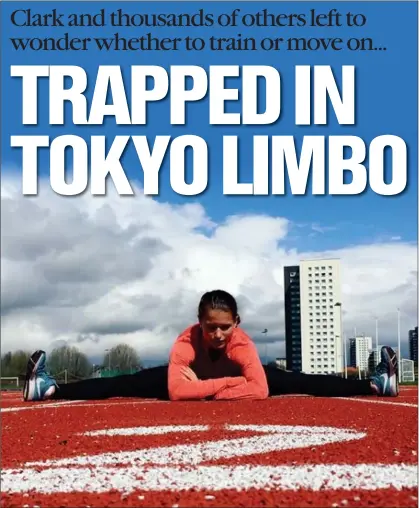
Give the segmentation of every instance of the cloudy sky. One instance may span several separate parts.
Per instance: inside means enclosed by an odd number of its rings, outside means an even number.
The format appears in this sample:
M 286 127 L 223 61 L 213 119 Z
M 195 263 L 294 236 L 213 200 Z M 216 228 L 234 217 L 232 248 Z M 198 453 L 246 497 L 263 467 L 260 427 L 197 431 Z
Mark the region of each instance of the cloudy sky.
M 93 357 L 101 356 L 105 349 L 122 342 L 133 345 L 145 361 L 164 361 L 177 334 L 194 321 L 201 292 L 222 287 L 238 298 L 244 327 L 258 343 L 261 356 L 266 354 L 260 331 L 268 327 L 268 357 L 283 356 L 284 349 L 283 267 L 313 257 L 338 257 L 342 262 L 344 326 L 347 335 L 356 332 L 375 335 L 375 318 L 379 318 L 379 343 L 397 344 L 397 306 L 401 309 L 402 341 L 406 343 L 408 329 L 416 325 L 417 293 L 417 246 L 399 239 L 344 246 L 333 250 L 311 251 L 290 246 L 289 238 L 297 226 L 286 217 L 252 214 L 231 215 L 219 222 L 213 221 L 199 202 L 182 205 L 165 204 L 144 196 L 138 187 L 134 198 L 121 198 L 111 190 L 105 198 L 92 197 L 62 198 L 42 185 L 40 195 L 34 198 L 22 197 L 19 179 L 10 177 L 3 180 L 1 209 L 2 243 L 1 258 L 2 280 L 2 351 L 41 348 L 48 350 L 65 341 Z M 317 234 L 321 246 L 321 237 L 332 233 L 313 223 L 310 234 Z
M 20 27 L 10 21 L 14 2 L 5 2 L 2 11 L 2 56 L 1 125 L 2 164 L 1 203 L 1 350 L 51 348 L 64 343 L 75 344 L 90 356 L 100 358 L 104 350 L 122 341 L 134 345 L 144 360 L 164 361 L 177 334 L 194 321 L 201 292 L 220 287 L 232 292 L 239 301 L 243 325 L 266 355 L 260 330 L 268 328 L 268 357 L 284 355 L 283 267 L 312 257 L 332 257 L 342 259 L 344 331 L 375 335 L 375 318 L 379 319 L 379 343 L 397 344 L 397 307 L 401 309 L 402 340 L 406 346 L 408 330 L 417 325 L 417 301 L 418 163 L 417 144 L 418 78 L 416 53 L 405 48 L 417 48 L 417 7 L 414 2 L 359 2 L 359 13 L 367 20 L 364 27 L 327 27 L 328 36 L 345 40 L 367 34 L 382 51 L 243 51 L 212 51 L 207 43 L 203 51 L 111 51 L 102 52 L 92 43 L 87 51 L 14 51 L 11 38 L 40 37 L 114 37 L 115 26 L 92 27 Z M 186 107 L 186 125 L 171 125 L 172 86 L 165 99 L 147 104 L 147 125 L 120 125 L 111 114 L 100 125 L 77 125 L 71 101 L 62 106 L 63 125 L 50 125 L 51 113 L 58 111 L 58 106 L 50 107 L 50 78 L 40 78 L 28 104 L 38 113 L 36 125 L 23 125 L 22 79 L 11 76 L 11 65 L 76 65 L 88 84 L 76 101 L 87 117 L 95 95 L 99 65 L 120 66 L 128 110 L 132 110 L 132 97 L 143 98 L 131 81 L 132 65 L 159 65 L 168 71 L 175 65 L 200 66 L 206 70 L 212 65 L 262 65 L 275 67 L 281 76 L 281 89 L 275 92 L 281 99 L 281 116 L 270 125 L 211 125 L 209 114 L 213 92 Z M 254 161 L 261 159 L 259 153 L 253 153 L 253 136 L 294 136 L 298 153 L 304 136 L 325 136 L 326 142 L 332 136 L 356 136 L 364 141 L 367 151 L 372 139 L 382 135 L 401 136 L 408 148 L 408 185 L 401 195 L 384 197 L 369 189 L 355 196 L 313 195 L 311 177 L 304 196 L 292 196 L 287 180 L 285 196 L 223 196 L 223 135 L 239 136 L 239 181 L 252 183 Z M 52 193 L 48 180 L 56 165 L 50 163 L 50 149 L 40 149 L 37 158 L 41 183 L 38 197 L 22 196 L 22 150 L 11 146 L 11 136 L 36 135 L 55 137 L 71 134 L 90 142 L 91 136 L 105 136 L 108 148 L 117 135 L 146 136 L 151 147 L 157 136 L 197 135 L 207 142 L 209 187 L 197 197 L 179 196 L 170 185 L 171 158 L 167 152 L 159 173 L 159 194 L 153 198 L 142 196 L 143 170 L 132 141 L 120 161 L 137 194 L 132 197 L 118 197 L 112 184 L 104 199 L 87 194 L 68 199 Z M 329 102 L 326 125 L 296 125 L 295 113 L 297 102 L 295 71 L 296 65 L 331 66 L 338 86 L 342 88 L 342 65 L 355 67 L 354 125 L 340 125 Z M 237 37 L 270 38 L 317 37 L 324 37 L 324 27 L 270 26 L 242 26 L 224 27 L 117 27 L 120 37 L 138 37 L 146 30 L 161 37 Z M 264 8 L 278 18 L 298 11 L 309 19 L 311 6 L 303 2 L 248 2 L 244 3 L 207 2 L 204 10 L 216 18 L 239 7 L 239 14 L 255 15 Z M 239 114 L 243 111 L 244 91 L 241 75 L 227 78 L 224 87 L 237 90 L 237 100 L 226 100 L 226 112 Z M 96 15 L 102 7 L 96 1 L 59 4 L 59 14 L 88 13 Z M 141 5 L 141 14 L 168 14 L 166 2 L 149 2 Z M 201 4 L 171 2 L 170 12 L 198 14 Z M 138 3 L 126 1 L 123 12 L 138 16 Z M 391 156 L 387 156 L 383 179 L 391 182 Z M 52 2 L 37 5 L 37 13 L 50 14 Z M 268 108 L 262 83 L 258 95 L 259 106 Z M 186 162 L 186 180 L 191 182 L 191 153 Z M 75 85 L 69 75 L 62 81 L 66 88 Z M 71 155 L 66 150 L 66 169 L 71 172 Z M 106 103 L 112 105 L 114 89 L 109 88 Z M 326 184 L 333 168 L 325 161 Z M 318 13 L 330 11 L 325 2 L 318 5 Z

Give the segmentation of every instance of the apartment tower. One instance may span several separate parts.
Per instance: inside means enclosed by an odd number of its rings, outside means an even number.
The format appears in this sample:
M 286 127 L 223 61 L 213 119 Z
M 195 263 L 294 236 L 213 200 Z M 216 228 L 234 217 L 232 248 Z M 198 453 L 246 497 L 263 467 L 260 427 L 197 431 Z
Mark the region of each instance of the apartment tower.
M 409 330 L 409 352 L 410 360 L 414 361 L 414 363 L 417 367 L 418 363 L 418 327 L 413 328 L 415 329 Z
M 284 295 L 287 369 L 307 373 L 326 374 L 343 373 L 343 358 L 341 324 L 341 288 L 340 263 L 338 259 L 315 259 L 302 261 L 299 266 L 284 267 Z
M 368 336 L 357 336 L 349 339 L 349 364 L 351 367 L 360 368 L 361 371 L 369 371 L 369 361 L 371 352 L 373 349 L 372 341 L 372 337 Z

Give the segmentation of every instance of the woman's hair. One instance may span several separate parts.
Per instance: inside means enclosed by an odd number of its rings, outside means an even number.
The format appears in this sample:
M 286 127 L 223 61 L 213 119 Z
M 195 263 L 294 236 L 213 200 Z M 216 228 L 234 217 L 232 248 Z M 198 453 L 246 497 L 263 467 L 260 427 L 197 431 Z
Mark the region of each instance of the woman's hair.
M 232 316 L 237 322 L 238 325 L 240 322 L 240 317 L 238 313 L 237 304 L 236 300 L 232 295 L 225 291 L 221 290 L 213 290 L 204 294 L 201 298 L 198 309 L 198 319 L 201 320 L 205 312 L 208 308 L 212 309 L 216 309 L 226 311 L 231 311 Z

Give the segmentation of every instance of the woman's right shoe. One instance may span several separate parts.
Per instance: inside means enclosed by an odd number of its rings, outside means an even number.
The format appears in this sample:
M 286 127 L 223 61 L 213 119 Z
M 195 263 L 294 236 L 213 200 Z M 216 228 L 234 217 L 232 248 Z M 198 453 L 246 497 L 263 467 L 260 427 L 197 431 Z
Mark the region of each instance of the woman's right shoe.
M 381 349 L 381 361 L 377 366 L 373 375 L 370 379 L 372 385 L 378 396 L 398 396 L 399 391 L 398 376 L 398 364 L 397 355 L 391 347 L 387 346 L 383 346 Z
M 43 350 L 38 350 L 33 353 L 28 361 L 23 393 L 23 399 L 26 401 L 41 401 L 50 398 L 55 392 L 58 386 L 54 378 L 47 373 L 45 369 L 46 354 Z

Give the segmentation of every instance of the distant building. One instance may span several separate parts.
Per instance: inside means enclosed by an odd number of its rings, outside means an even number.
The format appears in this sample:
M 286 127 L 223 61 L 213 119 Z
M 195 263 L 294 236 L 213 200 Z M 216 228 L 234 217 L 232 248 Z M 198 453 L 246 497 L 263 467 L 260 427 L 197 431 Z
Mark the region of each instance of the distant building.
M 300 278 L 299 266 L 290 266 L 284 268 L 284 295 L 285 317 L 286 354 L 286 369 L 298 372 L 302 369 L 301 341 L 300 290 Z
M 409 331 L 409 354 L 410 360 L 412 360 L 417 367 L 418 363 L 418 327 L 415 327 L 415 328 Z
M 372 337 L 362 336 L 355 337 L 349 338 L 349 364 L 351 367 L 360 368 L 361 371 L 365 371 L 369 370 L 369 361 L 370 353 L 372 349 Z
M 372 373 L 374 372 L 376 367 L 380 361 L 380 348 L 378 352 L 374 347 L 374 349 L 370 350 L 368 360 L 368 370 L 371 374 Z
M 286 370 L 286 358 L 276 358 L 275 361 L 275 365 L 276 363 L 277 367 L 283 370 Z
M 285 317 L 286 353 L 287 369 L 299 372 L 325 374 L 342 373 L 343 369 L 342 340 L 340 314 L 341 293 L 340 264 L 338 259 L 315 259 L 301 262 L 299 266 L 292 266 L 284 267 L 284 295 Z

